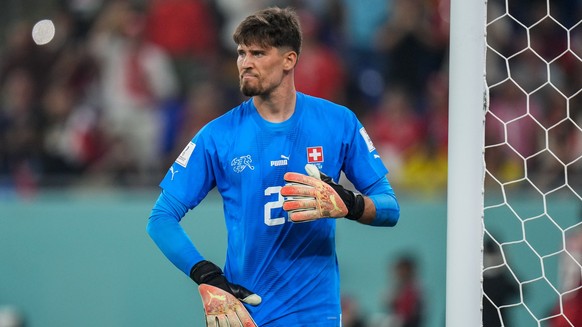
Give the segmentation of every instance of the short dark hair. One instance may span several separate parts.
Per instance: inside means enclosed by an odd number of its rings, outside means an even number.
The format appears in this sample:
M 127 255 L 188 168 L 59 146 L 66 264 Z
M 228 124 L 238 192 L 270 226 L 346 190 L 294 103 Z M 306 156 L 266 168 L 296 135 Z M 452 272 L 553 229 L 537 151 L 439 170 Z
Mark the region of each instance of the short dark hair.
M 289 47 L 299 55 L 301 50 L 302 40 L 301 28 L 297 14 L 292 8 L 288 8 L 271 7 L 257 12 L 249 16 L 242 21 L 236 29 L 233 35 L 234 42 L 238 45 L 242 44 L 247 45 L 257 44 L 266 47 L 277 47 L 275 48 Z

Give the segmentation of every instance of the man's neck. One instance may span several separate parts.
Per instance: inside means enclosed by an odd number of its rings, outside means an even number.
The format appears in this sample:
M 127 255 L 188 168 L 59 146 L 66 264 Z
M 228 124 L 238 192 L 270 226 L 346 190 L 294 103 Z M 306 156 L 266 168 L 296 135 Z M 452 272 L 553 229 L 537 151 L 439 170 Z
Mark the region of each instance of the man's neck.
M 274 92 L 265 96 L 253 96 L 253 102 L 261 117 L 267 121 L 274 123 L 284 122 L 292 116 L 295 110 L 296 98 L 296 92 L 294 86 L 291 90 L 283 92 Z

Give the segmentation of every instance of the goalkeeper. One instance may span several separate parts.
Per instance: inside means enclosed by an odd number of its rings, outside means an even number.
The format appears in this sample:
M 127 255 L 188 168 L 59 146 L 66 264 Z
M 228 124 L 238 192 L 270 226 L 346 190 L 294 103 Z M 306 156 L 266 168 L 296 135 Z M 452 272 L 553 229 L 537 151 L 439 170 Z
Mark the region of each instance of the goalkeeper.
M 196 134 L 171 166 L 161 184 L 162 191 L 152 210 L 146 230 L 162 252 L 173 264 L 197 283 L 210 285 L 226 291 L 242 302 L 258 326 L 341 326 L 340 288 L 338 264 L 335 247 L 336 218 L 346 218 L 359 223 L 375 226 L 394 226 L 399 219 L 400 209 L 392 188 L 386 176 L 388 172 L 364 128 L 351 110 L 340 105 L 295 91 L 294 70 L 299 61 L 302 37 L 297 15 L 292 9 L 274 7 L 257 12 L 242 21 L 233 35 L 237 48 L 237 63 L 241 91 L 248 99 L 207 125 Z M 197 206 L 214 187 L 221 193 L 228 236 L 226 261 L 222 269 L 200 253 L 179 223 L 189 210 Z M 342 171 L 360 193 L 353 192 L 336 183 Z

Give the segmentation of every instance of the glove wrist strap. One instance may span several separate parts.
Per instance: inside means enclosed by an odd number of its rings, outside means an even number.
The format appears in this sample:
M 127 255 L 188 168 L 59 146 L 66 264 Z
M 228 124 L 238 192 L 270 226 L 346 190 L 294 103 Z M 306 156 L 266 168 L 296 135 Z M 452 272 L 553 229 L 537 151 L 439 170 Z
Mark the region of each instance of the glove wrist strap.
M 190 278 L 198 284 L 207 283 L 215 277 L 221 275 L 222 275 L 222 270 L 217 266 L 211 262 L 206 260 L 204 260 L 199 262 L 193 266 L 190 272 Z
M 357 220 L 361 218 L 364 212 L 365 204 L 363 196 L 359 194 L 354 194 L 353 205 L 348 208 L 348 213 L 345 218 L 347 218 L 351 220 Z

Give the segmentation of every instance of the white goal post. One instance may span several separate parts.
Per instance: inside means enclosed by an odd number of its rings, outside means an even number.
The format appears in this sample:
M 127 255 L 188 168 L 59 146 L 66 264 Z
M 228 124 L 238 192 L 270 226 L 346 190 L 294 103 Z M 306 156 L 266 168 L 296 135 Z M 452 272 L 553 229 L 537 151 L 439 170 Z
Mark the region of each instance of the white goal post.
M 484 97 L 486 90 L 484 74 L 485 70 L 485 45 L 486 1 L 451 0 L 449 71 L 449 142 L 448 169 L 447 222 L 446 327 L 481 326 L 481 301 L 482 297 L 481 276 L 482 269 L 483 209 L 484 161 L 483 157 L 484 145 Z
M 532 2 L 505 0 L 471 1 L 451 0 L 448 193 L 446 319 L 446 327 L 477 326 L 530 326 L 569 327 L 582 326 L 582 197 L 582 62 L 582 3 L 572 1 L 542 0 Z

